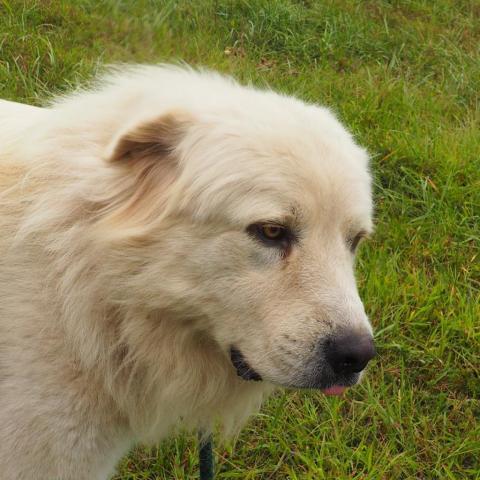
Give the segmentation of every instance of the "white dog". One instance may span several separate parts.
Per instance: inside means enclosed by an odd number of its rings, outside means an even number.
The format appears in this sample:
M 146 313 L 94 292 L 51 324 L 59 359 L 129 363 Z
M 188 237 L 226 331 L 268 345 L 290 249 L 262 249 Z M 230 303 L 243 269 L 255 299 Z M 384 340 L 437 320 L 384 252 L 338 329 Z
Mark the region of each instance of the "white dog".
M 319 389 L 333 395 L 356 383 L 374 352 L 371 330 L 354 281 L 354 254 L 358 243 L 372 228 L 371 184 L 367 155 L 328 110 L 268 91 L 245 87 L 217 74 L 167 66 L 130 68 L 110 75 L 92 91 L 80 91 L 44 109 L 0 101 L 0 473 L 6 480 L 78 480 L 107 479 L 118 460 L 135 441 L 161 440 L 175 428 L 208 428 L 218 420 L 226 431 L 237 429 L 275 385 Z

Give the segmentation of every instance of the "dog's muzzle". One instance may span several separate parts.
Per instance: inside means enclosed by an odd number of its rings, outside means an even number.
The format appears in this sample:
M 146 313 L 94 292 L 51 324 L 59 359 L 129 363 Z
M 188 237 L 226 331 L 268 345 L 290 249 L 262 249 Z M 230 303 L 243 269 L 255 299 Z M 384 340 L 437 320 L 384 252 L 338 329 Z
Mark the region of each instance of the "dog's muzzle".
M 231 362 L 235 368 L 238 376 L 244 380 L 251 381 L 261 381 L 262 379 L 261 375 L 256 372 L 248 363 L 245 359 L 243 355 L 239 350 L 232 346 L 230 349 L 230 356 Z
M 312 388 L 319 389 L 328 395 L 341 395 L 345 389 L 358 383 L 362 372 L 366 367 L 369 361 L 376 355 L 376 351 L 372 336 L 368 333 L 340 332 L 334 336 L 319 341 L 303 372 L 296 380 L 293 386 L 303 388 Z

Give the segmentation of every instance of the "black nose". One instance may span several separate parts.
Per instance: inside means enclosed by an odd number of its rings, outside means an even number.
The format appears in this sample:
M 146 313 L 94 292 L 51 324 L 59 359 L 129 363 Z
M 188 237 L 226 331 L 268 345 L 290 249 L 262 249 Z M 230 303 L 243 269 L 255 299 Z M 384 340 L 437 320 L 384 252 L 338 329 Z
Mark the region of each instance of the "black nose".
M 367 364 L 376 354 L 375 346 L 372 337 L 367 334 L 360 335 L 356 334 L 348 334 L 332 338 L 327 345 L 326 353 L 328 361 L 335 372 L 339 374 L 343 373 L 346 374 L 359 372 L 363 370 Z

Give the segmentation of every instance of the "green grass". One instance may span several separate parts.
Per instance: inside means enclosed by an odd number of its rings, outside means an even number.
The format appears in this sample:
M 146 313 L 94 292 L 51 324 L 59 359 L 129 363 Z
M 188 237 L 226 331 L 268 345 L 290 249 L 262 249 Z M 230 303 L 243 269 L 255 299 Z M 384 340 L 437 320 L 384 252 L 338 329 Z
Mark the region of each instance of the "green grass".
M 361 250 L 357 271 L 361 292 L 375 328 L 380 353 L 362 385 L 350 391 L 344 399 L 330 399 L 313 392 L 293 392 L 275 396 L 232 444 L 217 447 L 219 479 L 480 479 L 480 61 L 480 4 L 478 0 L 262 0 L 134 1 L 120 0 L 32 1 L 0 0 L 0 97 L 35 103 L 91 77 L 102 64 L 121 61 L 152 62 L 182 59 L 193 64 L 210 66 L 258 85 L 265 85 L 331 106 L 372 154 L 375 183 L 377 232 Z M 122 461 L 116 480 L 197 478 L 196 439 L 184 436 L 153 449 L 139 448 Z

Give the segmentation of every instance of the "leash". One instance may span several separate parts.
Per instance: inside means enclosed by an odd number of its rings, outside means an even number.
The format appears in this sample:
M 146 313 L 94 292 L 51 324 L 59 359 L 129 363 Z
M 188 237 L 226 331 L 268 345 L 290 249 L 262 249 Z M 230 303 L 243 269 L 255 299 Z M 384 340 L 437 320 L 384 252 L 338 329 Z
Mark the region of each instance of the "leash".
M 200 480 L 214 480 L 214 468 L 213 445 L 213 441 L 211 433 L 206 436 L 201 432 L 199 432 L 199 458 Z

